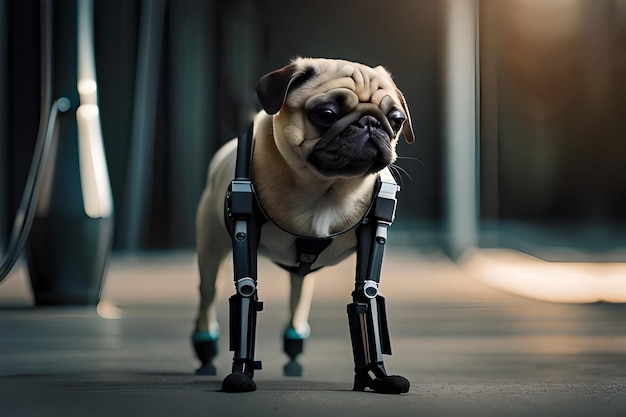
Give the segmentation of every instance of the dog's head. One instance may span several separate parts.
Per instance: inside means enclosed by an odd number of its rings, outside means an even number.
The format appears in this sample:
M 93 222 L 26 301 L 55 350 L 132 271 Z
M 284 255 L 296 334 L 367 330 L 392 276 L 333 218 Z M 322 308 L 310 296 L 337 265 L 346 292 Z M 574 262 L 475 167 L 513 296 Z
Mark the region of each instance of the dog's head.
M 377 172 L 396 160 L 395 148 L 401 133 L 409 144 L 414 141 L 414 136 L 408 108 L 402 94 L 395 85 L 389 73 L 382 67 L 372 68 L 362 64 L 342 60 L 297 58 L 288 65 L 261 78 L 257 85 L 257 94 L 264 111 L 273 116 L 274 136 L 278 148 L 284 159 L 293 166 L 305 166 L 318 176 L 327 177 L 354 178 Z

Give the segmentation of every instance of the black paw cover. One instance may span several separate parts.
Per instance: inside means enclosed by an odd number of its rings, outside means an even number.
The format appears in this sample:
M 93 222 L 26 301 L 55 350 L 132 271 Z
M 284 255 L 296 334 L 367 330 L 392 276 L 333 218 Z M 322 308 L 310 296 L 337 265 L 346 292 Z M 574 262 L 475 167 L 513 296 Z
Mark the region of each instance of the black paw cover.
M 409 381 L 405 378 L 401 376 L 397 375 L 391 375 L 380 379 L 376 379 L 372 381 L 370 388 L 374 390 L 375 392 L 385 394 L 400 394 L 409 392 L 410 385 Z
M 222 391 L 228 393 L 251 392 L 256 390 L 256 385 L 254 381 L 248 376 L 242 373 L 232 373 L 225 378 L 222 383 Z

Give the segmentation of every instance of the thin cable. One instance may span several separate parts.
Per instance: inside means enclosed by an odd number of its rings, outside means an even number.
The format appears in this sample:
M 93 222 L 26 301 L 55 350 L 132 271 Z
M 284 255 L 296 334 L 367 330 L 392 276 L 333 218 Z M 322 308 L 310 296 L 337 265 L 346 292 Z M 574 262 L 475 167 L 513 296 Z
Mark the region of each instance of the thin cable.
M 36 211 L 37 202 L 41 185 L 42 173 L 49 155 L 53 140 L 55 139 L 55 130 L 58 113 L 60 111 L 67 111 L 69 108 L 69 101 L 65 96 L 55 101 L 51 109 L 47 125 L 44 136 L 39 138 L 37 142 L 36 148 L 23 196 L 15 217 L 12 231 L 4 258 L 0 267 L 0 284 L 4 281 L 19 258 L 31 228 Z
M 50 107 L 51 97 L 51 69 L 52 47 L 52 17 L 50 0 L 42 0 L 41 4 L 43 11 L 41 19 L 42 30 L 41 77 L 41 103 L 39 129 L 32 162 L 22 198 L 14 219 L 12 230 L 3 259 L 0 265 L 0 284 L 4 281 L 19 258 L 31 228 L 36 208 L 41 182 L 42 172 L 46 163 L 54 136 L 54 132 L 59 109 L 63 112 L 69 109 L 69 100 L 63 97 L 59 99 Z

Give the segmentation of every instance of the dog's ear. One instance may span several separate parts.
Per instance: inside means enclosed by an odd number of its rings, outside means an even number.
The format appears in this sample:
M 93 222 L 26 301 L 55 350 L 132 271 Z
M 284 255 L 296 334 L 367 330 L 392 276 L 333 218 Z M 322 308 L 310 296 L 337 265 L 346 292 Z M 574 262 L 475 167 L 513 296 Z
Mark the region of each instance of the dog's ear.
M 412 126 L 410 113 L 405 99 L 402 93 L 399 89 L 396 89 L 397 93 L 402 105 L 403 109 L 407 116 L 407 120 L 405 122 L 403 126 L 403 134 L 407 143 L 413 143 L 415 139 L 413 128 Z
M 295 63 L 292 63 L 280 69 L 265 75 L 258 82 L 256 88 L 257 96 L 262 107 L 265 112 L 271 115 L 278 113 L 283 105 L 289 90 L 295 86 L 297 80 L 299 83 L 304 81 L 314 74 L 314 68 L 303 68 Z

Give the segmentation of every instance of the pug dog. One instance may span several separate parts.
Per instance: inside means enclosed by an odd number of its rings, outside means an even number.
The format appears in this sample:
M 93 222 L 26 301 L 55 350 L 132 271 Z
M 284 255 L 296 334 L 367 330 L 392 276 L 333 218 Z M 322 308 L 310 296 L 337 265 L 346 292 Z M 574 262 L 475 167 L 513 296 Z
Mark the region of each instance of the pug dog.
M 402 134 L 409 144 L 415 140 L 406 101 L 387 71 L 381 66 L 373 68 L 360 63 L 332 59 L 296 58 L 286 66 L 264 76 L 258 81 L 256 92 L 262 109 L 254 119 L 252 155 L 250 165 L 250 177 L 259 206 L 268 220 L 262 225 L 258 252 L 291 272 L 290 316 L 285 334 L 294 339 L 306 339 L 311 332 L 308 321 L 313 285 L 313 274 L 297 272 L 295 237 L 322 238 L 332 236 L 332 243 L 320 253 L 310 270 L 336 264 L 354 252 L 356 247 L 355 226 L 363 219 L 371 205 L 379 172 L 397 159 L 396 145 Z M 202 364 L 199 373 L 216 374 L 211 360 L 216 353 L 219 328 L 216 312 L 216 282 L 220 265 L 232 249 L 231 238 L 225 226 L 224 211 L 224 198 L 235 171 L 237 140 L 233 139 L 217 151 L 209 167 L 207 183 L 197 210 L 197 252 L 200 275 L 200 303 L 193 336 L 194 344 L 213 344 L 209 353 L 196 352 Z

